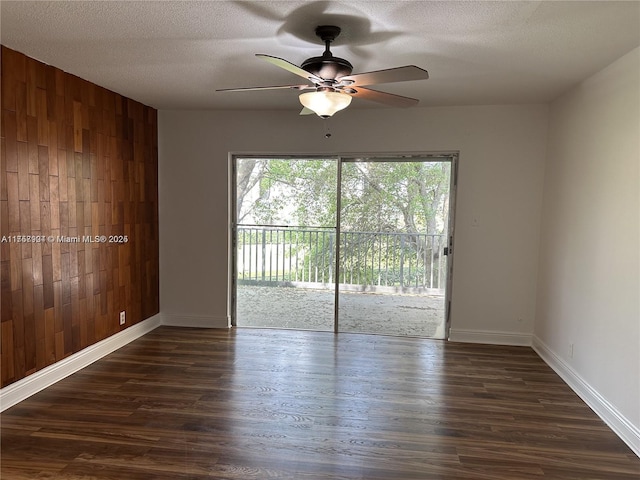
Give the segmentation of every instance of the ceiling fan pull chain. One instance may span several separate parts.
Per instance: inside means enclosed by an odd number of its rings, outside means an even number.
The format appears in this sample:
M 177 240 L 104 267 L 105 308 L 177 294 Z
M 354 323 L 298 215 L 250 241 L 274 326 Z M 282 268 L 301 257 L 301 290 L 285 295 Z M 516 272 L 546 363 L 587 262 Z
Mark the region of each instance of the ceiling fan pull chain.
M 325 127 L 325 132 L 324 137 L 327 139 L 331 138 L 332 135 L 329 128 L 329 118 L 324 118 L 325 122 L 323 122 Z

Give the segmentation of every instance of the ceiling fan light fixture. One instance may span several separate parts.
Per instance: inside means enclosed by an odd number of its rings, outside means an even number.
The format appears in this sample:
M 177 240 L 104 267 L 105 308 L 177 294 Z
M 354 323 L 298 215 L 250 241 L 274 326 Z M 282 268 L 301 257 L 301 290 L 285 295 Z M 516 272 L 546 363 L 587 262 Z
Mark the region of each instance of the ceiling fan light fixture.
M 337 112 L 346 108 L 351 103 L 352 97 L 347 94 L 334 91 L 317 91 L 300 94 L 299 99 L 302 105 L 316 113 L 319 117 L 326 118 L 330 117 Z

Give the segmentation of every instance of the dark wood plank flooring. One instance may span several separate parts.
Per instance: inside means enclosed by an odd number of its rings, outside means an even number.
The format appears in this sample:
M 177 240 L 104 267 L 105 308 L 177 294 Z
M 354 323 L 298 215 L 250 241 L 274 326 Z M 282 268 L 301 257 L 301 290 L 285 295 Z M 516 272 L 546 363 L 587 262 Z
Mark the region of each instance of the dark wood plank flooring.
M 208 330 L 162 327 L 2 413 L 1 479 L 133 480 L 192 479 L 288 479 L 409 480 L 416 479 L 490 479 L 637 480 L 640 475 L 640 460 L 529 348 L 461 344 L 411 338 L 252 329 Z

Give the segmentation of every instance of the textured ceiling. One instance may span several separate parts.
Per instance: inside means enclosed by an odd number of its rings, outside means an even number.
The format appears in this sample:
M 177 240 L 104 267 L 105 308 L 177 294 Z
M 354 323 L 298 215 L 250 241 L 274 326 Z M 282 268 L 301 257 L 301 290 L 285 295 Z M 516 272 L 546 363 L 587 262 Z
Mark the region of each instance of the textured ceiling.
M 257 52 L 282 57 L 298 65 L 306 58 L 322 54 L 323 47 L 312 32 L 317 24 L 336 24 L 344 30 L 332 47 L 333 54 L 350 60 L 356 73 L 412 64 L 428 69 L 430 80 L 384 85 L 375 88 L 420 99 L 422 105 L 514 104 L 548 102 L 640 44 L 640 1 L 500 2 L 471 1 L 327 1 L 311 2 L 289 1 L 73 1 L 37 2 L 1 1 L 1 44 L 159 109 L 300 109 L 295 91 L 215 93 L 216 88 L 299 83 L 299 78 L 253 56 Z M 350 108 L 378 106 L 359 99 Z

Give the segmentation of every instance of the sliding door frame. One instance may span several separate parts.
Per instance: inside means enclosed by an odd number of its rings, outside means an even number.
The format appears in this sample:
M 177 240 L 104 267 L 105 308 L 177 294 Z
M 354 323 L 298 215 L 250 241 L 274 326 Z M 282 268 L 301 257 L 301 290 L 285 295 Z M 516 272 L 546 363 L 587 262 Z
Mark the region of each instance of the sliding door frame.
M 237 327 L 237 232 L 238 228 L 237 207 L 237 160 L 245 158 L 271 158 L 296 160 L 313 159 L 335 160 L 337 165 L 336 208 L 335 228 L 336 236 L 335 254 L 334 317 L 334 334 L 340 333 L 339 326 L 339 295 L 341 267 L 340 262 L 342 190 L 342 167 L 343 163 L 365 162 L 447 162 L 451 164 L 449 199 L 448 235 L 447 250 L 447 280 L 445 290 L 445 339 L 448 339 L 451 326 L 451 300 L 453 285 L 453 262 L 455 219 L 455 210 L 459 155 L 459 151 L 446 151 L 442 152 L 374 153 L 315 154 L 254 154 L 231 153 L 229 157 L 230 215 L 230 293 L 231 327 Z

